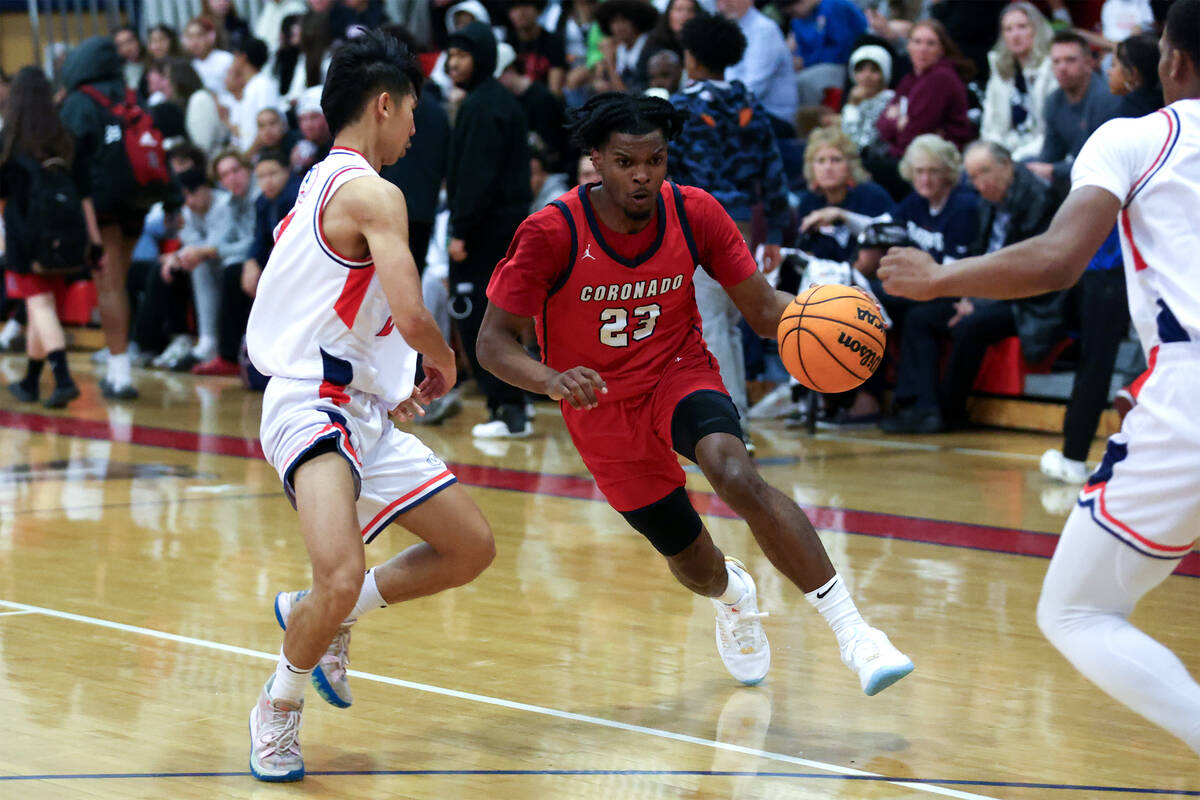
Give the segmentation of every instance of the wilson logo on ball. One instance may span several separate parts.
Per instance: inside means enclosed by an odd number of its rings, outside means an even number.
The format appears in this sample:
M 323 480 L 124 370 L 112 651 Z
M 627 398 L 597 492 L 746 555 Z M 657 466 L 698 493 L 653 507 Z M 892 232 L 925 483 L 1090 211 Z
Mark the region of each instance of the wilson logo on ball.
M 867 344 L 841 331 L 838 337 L 838 343 L 859 357 L 860 366 L 867 367 L 872 373 L 879 367 L 880 355 Z M 863 313 L 860 309 L 859 314 Z

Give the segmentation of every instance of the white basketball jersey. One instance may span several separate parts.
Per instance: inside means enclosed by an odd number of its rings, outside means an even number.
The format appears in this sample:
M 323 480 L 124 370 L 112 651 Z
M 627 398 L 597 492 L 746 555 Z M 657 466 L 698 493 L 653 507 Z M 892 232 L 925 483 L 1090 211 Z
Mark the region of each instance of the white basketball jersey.
M 1122 200 L 1119 223 L 1131 314 L 1147 356 L 1159 344 L 1185 341 L 1200 342 L 1200 224 L 1196 221 L 1200 203 L 1200 99 L 1182 100 L 1140 119 L 1115 119 L 1104 124 L 1086 142 L 1072 168 L 1073 191 L 1088 185 L 1103 188 Z
M 346 386 L 377 396 L 390 408 L 412 395 L 417 354 L 394 328 L 389 306 L 370 259 L 359 262 L 339 255 L 325 239 L 321 226 L 322 211 L 340 187 L 352 180 L 377 174 L 361 154 L 346 148 L 333 148 L 327 158 L 313 167 L 303 179 L 294 208 L 275 228 L 275 244 L 260 281 L 247 328 L 248 355 L 257 369 L 267 375 L 321 382 L 320 396 L 337 399 Z

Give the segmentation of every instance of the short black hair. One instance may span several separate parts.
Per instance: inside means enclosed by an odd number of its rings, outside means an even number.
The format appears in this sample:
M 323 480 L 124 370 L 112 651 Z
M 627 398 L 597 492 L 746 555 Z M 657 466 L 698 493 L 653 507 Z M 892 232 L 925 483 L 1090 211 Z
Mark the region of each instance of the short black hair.
M 604 147 L 613 133 L 641 135 L 660 130 L 668 141 L 675 137 L 682 129 L 688 113 L 674 107 L 670 102 L 653 96 L 628 94 L 619 92 L 609 92 L 595 95 L 580 107 L 571 111 L 566 127 L 573 143 L 582 148 L 586 152 Z
M 328 70 L 321 98 L 321 106 L 331 134 L 336 137 L 342 129 L 360 118 L 366 105 L 381 92 L 386 91 L 399 99 L 408 94 L 418 96 L 425 78 L 416 60 L 407 48 L 394 37 L 377 31 L 367 30 L 360 35 L 346 41 L 337 50 Z
M 189 141 L 185 141 L 175 145 L 166 151 L 166 156 L 168 161 L 179 160 L 187 160 L 191 161 L 194 167 L 198 168 L 203 172 L 207 170 L 207 158 L 205 152 L 197 146 Z
M 1184 53 L 1191 61 L 1194 69 L 1200 73 L 1200 0 L 1175 0 L 1168 12 L 1165 27 L 1165 37 L 1170 44 Z
M 1059 30 L 1052 37 L 1051 44 L 1074 44 L 1078 46 L 1086 53 L 1090 53 L 1090 46 L 1084 37 L 1072 30 Z
M 256 165 L 268 161 L 276 162 L 283 167 L 287 172 L 291 170 L 289 156 L 280 150 L 274 149 L 268 149 L 260 153 L 257 160 Z
M 269 58 L 268 47 L 263 41 L 252 36 L 240 37 L 234 52 L 244 54 L 247 62 L 257 70 L 263 69 Z
M 686 22 L 680 34 L 680 40 L 685 51 L 690 52 L 701 65 L 714 73 L 721 74 L 727 68 L 740 62 L 747 46 L 746 38 L 738 23 L 722 15 L 699 15 Z

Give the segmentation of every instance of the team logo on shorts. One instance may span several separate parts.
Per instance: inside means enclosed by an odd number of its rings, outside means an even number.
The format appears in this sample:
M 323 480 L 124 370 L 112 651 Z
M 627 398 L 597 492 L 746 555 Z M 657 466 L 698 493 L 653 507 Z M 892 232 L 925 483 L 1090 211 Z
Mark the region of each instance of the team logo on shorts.
M 436 468 L 444 467 L 445 465 L 443 461 L 431 452 L 427 456 L 426 460 L 429 465 Z

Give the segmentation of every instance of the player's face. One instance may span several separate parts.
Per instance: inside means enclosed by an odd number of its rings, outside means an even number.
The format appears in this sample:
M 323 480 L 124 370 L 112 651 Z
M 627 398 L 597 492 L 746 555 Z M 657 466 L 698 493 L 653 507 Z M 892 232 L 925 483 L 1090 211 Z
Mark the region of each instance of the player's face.
M 414 112 L 417 100 L 414 94 L 408 93 L 398 100 L 389 96 L 387 103 L 388 114 L 383 123 L 386 145 L 384 164 L 393 163 L 404 155 L 410 146 L 412 138 L 415 134 Z
M 629 219 L 644 220 L 652 217 L 667 169 L 667 142 L 661 131 L 656 130 L 650 133 L 637 135 L 613 132 L 604 148 L 593 152 L 593 159 L 602 179 L 605 192 L 623 211 Z

